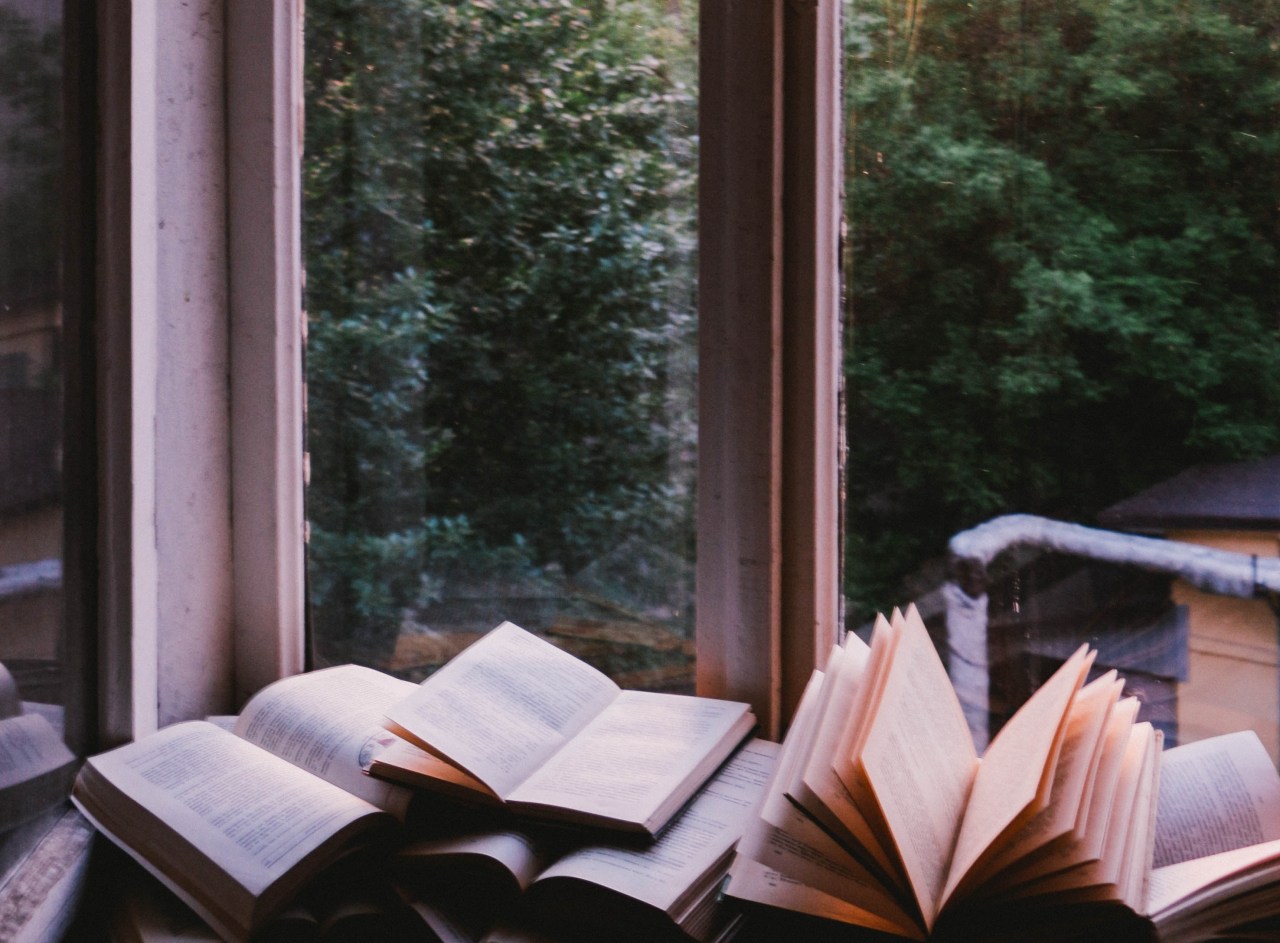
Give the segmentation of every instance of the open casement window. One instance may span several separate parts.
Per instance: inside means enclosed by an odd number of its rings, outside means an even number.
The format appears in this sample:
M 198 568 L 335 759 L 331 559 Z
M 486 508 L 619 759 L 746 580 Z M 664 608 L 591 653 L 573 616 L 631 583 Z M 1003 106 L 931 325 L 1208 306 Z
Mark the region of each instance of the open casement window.
M 876 611 L 915 600 L 945 652 L 980 748 L 1076 645 L 1086 641 L 1099 651 L 1094 670 L 1118 669 L 1167 745 L 1250 727 L 1280 761 L 1276 595 L 1280 574 L 1280 334 L 1276 320 L 1280 232 L 1276 225 L 1280 66 L 1274 48 L 1280 5 L 1202 0 L 1174 4 L 1103 0 L 1048 3 L 846 0 L 848 253 L 849 498 L 845 590 L 852 624 L 867 626 Z
M 265 682 L 303 668 L 301 374 L 299 219 L 301 20 L 294 4 L 212 0 L 187 7 L 155 3 L 107 3 L 99 10 L 103 118 L 100 253 L 103 541 L 100 730 L 105 744 L 173 720 L 231 709 Z M 778 3 L 702 4 L 702 178 L 701 232 L 704 381 L 701 396 L 702 492 L 713 497 L 700 516 L 698 648 L 708 653 L 698 690 L 753 700 L 777 732 L 784 692 L 834 636 L 838 355 L 836 309 L 838 9 L 835 3 Z
M 508 619 L 595 664 L 623 687 L 693 691 L 696 393 L 697 5 L 693 2 L 500 0 L 485 4 L 398 0 L 372 11 L 359 0 L 316 0 L 307 5 L 303 223 L 308 315 L 307 380 L 309 654 L 317 666 L 355 660 L 418 681 L 499 622 Z
M 837 624 L 838 246 L 838 4 L 652 2 L 453 4 L 406 0 L 366 17 L 352 0 L 319 0 L 308 5 L 303 225 L 307 290 L 309 656 L 317 666 L 354 660 L 418 681 L 499 621 L 508 618 L 591 661 L 624 686 L 703 692 L 750 700 L 774 735 Z
M 95 102 L 79 101 L 77 113 L 97 112 L 95 158 L 76 171 L 80 196 L 94 200 L 92 267 L 67 256 L 67 271 L 82 287 L 77 325 L 92 306 L 93 332 L 78 327 L 67 342 L 74 382 L 78 402 L 95 404 L 65 454 L 92 511 L 66 569 L 82 618 L 97 625 L 84 642 L 82 693 L 95 690 L 74 738 L 77 751 L 102 749 L 176 720 L 232 711 L 263 684 L 305 668 L 302 259 L 300 229 L 303 47 L 301 9 L 290 0 L 207 0 L 185 5 L 146 0 L 107 0 L 94 6 L 71 1 L 65 8 L 97 28 L 77 31 L 78 61 L 97 75 Z M 838 195 L 838 4 L 708 0 L 701 5 L 700 203 L 701 367 L 697 601 L 698 692 L 749 700 L 776 737 L 807 673 L 837 631 Z

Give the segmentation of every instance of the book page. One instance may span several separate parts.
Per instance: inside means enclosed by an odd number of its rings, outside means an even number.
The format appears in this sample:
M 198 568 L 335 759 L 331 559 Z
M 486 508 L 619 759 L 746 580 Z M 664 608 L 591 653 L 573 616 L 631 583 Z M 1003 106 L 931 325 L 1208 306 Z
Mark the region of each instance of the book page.
M 858 843 L 887 875 L 910 895 L 914 894 L 902 866 L 896 841 L 884 819 L 883 812 L 867 779 L 861 759 L 870 729 L 881 703 L 902 636 L 905 620 L 900 610 L 895 609 L 889 621 L 879 614 L 874 625 L 867 668 L 849 709 L 849 714 L 839 739 L 838 752 L 831 757 L 831 766 L 873 835 L 873 841 Z M 880 863 L 884 860 L 890 861 L 887 867 Z
M 706 698 L 630 690 L 624 691 L 571 742 L 507 796 L 512 803 L 567 807 L 584 813 L 644 824 L 671 796 L 719 744 L 726 755 L 753 725 L 746 704 Z
M 417 685 L 362 666 L 344 665 L 289 677 L 271 684 L 249 700 L 233 728 L 235 734 L 403 819 L 413 793 L 407 788 L 368 776 L 365 771 L 375 752 L 397 740 L 380 723 L 389 707 L 417 689 Z
M 1138 703 L 1134 697 L 1121 699 L 1108 717 L 1098 760 L 1098 769 L 1092 778 L 1091 792 L 1085 822 L 1073 832 L 1069 840 L 1047 847 L 1046 852 L 1026 859 L 1007 872 L 996 876 L 996 883 L 1002 887 L 1022 884 L 1097 860 L 1103 851 L 1124 764 L 1124 757 L 1138 711 Z
M 927 926 L 931 928 L 940 906 L 944 883 L 978 761 L 964 713 L 939 657 L 914 606 L 903 621 L 901 640 L 861 756 L 862 768 L 894 839 Z
M 1076 902 L 1115 902 L 1139 909 L 1143 902 L 1142 885 L 1149 866 L 1150 832 L 1162 735 L 1145 722 L 1135 726 L 1134 733 L 1142 740 L 1143 752 L 1130 806 L 1123 813 L 1113 816 L 1114 825 L 1107 839 L 1107 848 L 1099 861 L 1078 870 L 1080 876 L 1074 888 L 1064 885 L 1060 893 L 1060 900 Z M 1122 782 L 1121 794 L 1129 788 Z
M 1019 893 L 1026 894 L 1033 890 L 1038 894 L 1073 892 L 1086 888 L 1095 888 L 1094 899 L 1114 897 L 1114 889 L 1101 886 L 1115 884 L 1121 875 L 1126 862 L 1124 854 L 1136 829 L 1145 834 L 1146 822 L 1135 820 L 1135 811 L 1141 808 L 1140 793 L 1152 770 L 1155 738 L 1150 723 L 1144 722 L 1131 726 L 1123 754 L 1119 779 L 1113 794 L 1101 850 L 1096 858 L 1078 866 L 1039 879 L 1033 884 L 1025 886 Z
M 9 829 L 64 801 L 72 780 L 75 758 L 51 724 L 42 715 L 25 714 L 0 719 L 0 835 Z
M 744 745 L 720 770 L 647 849 L 597 845 L 575 850 L 545 870 L 538 881 L 567 877 L 600 885 L 668 912 L 686 892 L 708 874 L 716 863 L 725 860 L 751 819 L 774 764 L 778 745 L 757 739 Z
M 905 880 L 898 873 L 896 861 L 882 845 L 851 794 L 833 767 L 831 758 L 847 754 L 851 746 L 841 740 L 847 729 L 846 718 L 850 716 L 860 690 L 868 680 L 869 647 L 856 636 L 850 634 L 842 647 L 838 647 L 828 661 L 813 731 L 792 781 L 786 787 L 786 795 L 833 833 L 848 847 L 862 849 L 886 876 L 906 889 Z
M 441 901 L 424 899 L 419 894 L 401 891 L 403 899 L 421 925 L 418 929 L 425 929 L 430 935 L 423 938 L 433 943 L 476 943 L 485 927 L 474 915 L 454 913 Z
M 397 852 L 398 861 L 410 869 L 419 864 L 433 867 L 452 860 L 473 857 L 486 859 L 509 874 L 521 891 L 528 889 L 547 863 L 530 837 L 522 832 L 505 830 L 493 832 L 470 832 L 457 835 L 411 842 Z
M 814 670 L 802 694 L 789 733 L 782 746 L 774 775 L 767 785 L 758 815 L 748 826 L 737 847 L 737 853 L 825 894 L 841 899 L 905 925 L 915 925 L 918 921 L 909 916 L 888 889 L 890 881 L 873 871 L 804 811 L 788 799 L 784 792 L 786 780 L 792 776 L 803 747 L 792 735 L 815 724 L 822 705 L 821 692 L 826 682 L 825 672 Z
M 1123 685 L 1114 670 L 1083 687 L 1072 706 L 1069 723 L 1054 777 L 1050 804 L 1018 831 L 983 872 L 995 873 L 1051 843 L 1073 834 L 1078 827 L 1083 831 L 1089 803 L 1088 790 L 1096 778 L 1107 720 L 1122 691 Z
M 1154 841 L 1159 776 L 1162 759 L 1164 734 L 1153 727 L 1151 735 L 1152 747 L 1149 754 L 1146 778 L 1141 791 L 1133 825 L 1133 845 L 1126 852 L 1128 859 L 1127 872 L 1121 879 L 1122 900 L 1133 912 L 1140 912 L 1145 902 L 1145 892 L 1146 878 L 1151 869 Z
M 465 649 L 386 713 L 391 729 L 422 748 L 451 760 L 503 798 L 617 697 L 618 687 L 599 671 L 507 621 Z
M 847 902 L 901 926 L 919 929 L 919 917 L 908 913 L 893 892 L 891 883 L 873 871 L 783 796 L 774 782 L 766 790 L 759 817 L 749 825 L 737 848 L 737 853 L 824 894 Z
M 1142 738 L 1143 750 L 1137 783 L 1133 789 L 1133 795 L 1125 814 L 1115 822 L 1100 864 L 1104 866 L 1100 871 L 1100 886 L 1087 890 L 1079 897 L 1083 900 L 1112 900 L 1142 906 L 1141 893 L 1135 893 L 1130 883 L 1139 868 L 1144 875 L 1150 868 L 1149 841 L 1152 809 L 1156 800 L 1156 782 L 1163 737 L 1148 721 L 1134 726 L 1135 734 Z M 1113 852 L 1113 836 L 1119 836 Z
M 1272 842 L 1161 868 L 1152 874 L 1151 884 L 1159 884 L 1164 892 L 1177 889 L 1183 891 L 1158 910 L 1150 909 L 1149 915 L 1161 940 L 1216 940 L 1274 942 L 1280 929 L 1280 918 L 1275 913 L 1274 888 L 1280 877 L 1280 858 Z M 1235 862 L 1229 868 L 1219 858 Z
M 997 843 L 1011 829 L 1046 807 L 1067 726 L 1070 708 L 1094 657 L 1083 645 L 1011 716 L 987 749 L 975 777 L 954 852 L 944 898 L 952 894 L 968 872 L 984 858 L 998 851 Z M 1074 822 L 1075 807 L 1070 814 Z
M 767 817 L 771 798 L 781 799 L 797 781 L 802 769 L 805 751 L 812 740 L 818 720 L 818 713 L 827 679 L 825 670 L 814 669 L 805 685 L 780 750 L 761 810 L 761 815 Z M 840 650 L 837 646 L 827 661 L 828 667 L 834 667 L 840 659 Z
M 414 786 L 433 789 L 464 800 L 498 802 L 496 795 L 481 782 L 455 766 L 397 737 L 393 737 L 393 742 L 374 754 L 368 769 L 373 775 Z
M 1083 788 L 1084 792 L 1083 797 L 1071 835 L 1077 840 L 1082 839 L 1085 834 L 1088 822 L 1092 814 L 1092 804 L 1099 792 L 1098 787 L 1106 761 L 1105 753 L 1112 717 L 1122 712 L 1128 716 L 1124 698 L 1125 681 L 1117 675 L 1113 683 L 1112 697 L 1107 710 L 1102 719 L 1101 727 L 1087 771 Z M 1135 712 L 1129 723 L 1136 719 Z M 1114 675 L 1114 672 L 1109 672 L 1107 677 Z M 1135 705 L 1137 700 L 1130 699 Z
M 1147 891 L 1146 914 L 1155 918 L 1180 909 L 1194 899 L 1211 897 L 1215 887 L 1257 869 L 1267 868 L 1274 869 L 1280 862 L 1280 838 L 1266 842 L 1156 868 L 1150 873 Z
M 787 728 L 785 737 L 786 749 L 781 756 L 776 772 L 782 791 L 792 797 L 803 788 L 803 773 L 813 754 L 819 727 L 826 717 L 846 655 L 846 649 L 838 644 L 831 647 L 822 670 L 815 669 L 810 676 L 795 712 Z M 843 726 L 843 714 L 839 722 Z
M 846 728 L 846 722 L 867 682 L 871 647 L 850 632 L 841 645 L 835 647 L 826 665 L 824 683 L 819 693 L 819 700 L 813 734 L 801 758 L 801 778 L 818 791 L 814 785 L 826 783 L 830 777 L 838 778 L 831 766 L 831 757 L 847 752 L 848 744 L 842 741 Z
M 901 926 L 919 929 L 919 918 L 907 910 L 888 885 L 801 813 L 792 808 L 789 813 L 793 818 L 780 827 L 762 819 L 752 824 L 739 844 L 737 853 L 827 895 L 847 902 Z
M 1165 752 L 1160 775 L 1154 867 L 1158 868 L 1280 838 L 1280 777 L 1255 732 L 1243 731 L 1182 745 Z
M 87 764 L 124 794 L 157 817 L 230 875 L 237 883 L 256 896 L 342 827 L 376 811 L 375 807 L 257 747 L 206 722 L 192 721 L 165 728 L 153 735 L 88 760 Z M 153 836 L 140 836 L 147 843 Z
M 837 794 L 830 803 L 841 810 L 839 817 L 821 796 L 803 782 L 807 753 L 813 754 L 812 746 L 820 720 L 828 719 L 843 731 L 844 716 L 826 718 L 825 714 L 848 709 L 828 688 L 828 672 L 814 670 L 803 692 L 783 746 L 774 780 L 770 784 L 760 810 L 761 823 L 747 832 L 766 831 L 765 824 L 804 840 L 798 828 L 806 834 L 821 833 L 820 845 L 837 847 L 836 859 L 856 858 L 859 871 L 871 869 L 882 883 L 895 885 L 906 893 L 906 880 L 897 873 L 898 863 L 880 843 L 831 765 L 831 755 L 813 757 L 826 768 L 826 787 Z M 838 671 L 848 651 L 837 645 L 827 663 L 830 672 Z M 864 648 L 865 644 L 855 636 L 849 636 Z
M 46 719 L 36 714 L 9 717 L 0 721 L 0 790 L 21 782 L 30 780 L 72 763 L 76 759 Z
M 901 925 L 847 901 L 824 893 L 750 858 L 738 856 L 732 864 L 726 893 L 735 898 L 751 901 L 888 933 L 914 940 L 925 940 L 926 936 L 920 927 L 909 924 Z
M 1138 698 L 1130 696 L 1122 699 L 1116 706 L 1108 723 L 1103 750 L 1084 833 L 1080 840 L 1082 851 L 1089 857 L 1099 857 L 1106 833 L 1110 827 L 1115 807 L 1115 796 L 1120 787 L 1124 768 L 1127 745 L 1132 738 L 1140 708 Z
M 892 622 L 879 613 L 876 618 L 867 655 L 867 664 L 857 690 L 853 695 L 838 741 L 841 750 L 831 757 L 832 767 L 851 794 L 855 794 L 862 781 L 858 759 L 865 742 L 870 723 L 883 692 L 900 639 L 903 620 L 900 613 L 895 609 Z

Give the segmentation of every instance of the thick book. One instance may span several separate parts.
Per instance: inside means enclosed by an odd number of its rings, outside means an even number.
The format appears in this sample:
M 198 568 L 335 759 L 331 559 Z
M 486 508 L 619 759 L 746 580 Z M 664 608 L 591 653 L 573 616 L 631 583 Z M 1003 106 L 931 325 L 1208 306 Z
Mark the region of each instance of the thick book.
M 370 941 L 383 943 L 436 943 L 435 938 L 419 932 L 406 907 L 379 867 L 369 868 L 363 860 L 360 868 L 343 868 L 325 873 L 252 937 L 255 943 L 348 943 Z M 224 938 L 187 905 L 132 861 L 110 861 L 110 890 L 112 905 L 93 925 L 108 928 L 106 936 L 113 943 L 217 943 Z M 108 880 L 104 871 L 98 881 Z
M 399 851 L 397 870 L 405 898 L 427 928 L 446 943 L 474 943 L 540 933 L 556 938 L 658 941 L 671 938 L 711 943 L 729 936 L 738 918 L 737 910 L 726 907 L 719 891 L 737 841 L 750 820 L 775 762 L 777 744 L 751 739 L 730 758 L 651 845 L 568 843 L 565 833 L 481 829 L 414 842 Z
M 1144 908 L 1160 939 L 1185 943 L 1216 939 L 1280 939 L 1280 775 L 1254 731 L 1242 731 L 1183 745 L 1166 752 L 1162 763 L 1154 856 Z
M 370 768 L 374 775 L 510 808 L 521 815 L 655 836 L 756 725 L 756 719 L 745 703 L 665 693 L 623 690 L 595 668 L 507 621 L 465 649 L 387 712 L 387 727 L 407 744 L 378 754 Z
M 817 672 L 807 687 L 759 813 L 739 845 L 726 893 L 736 897 L 921 941 L 988 906 L 992 914 L 1017 911 L 1027 899 L 1053 906 L 1099 902 L 1141 912 L 1153 848 L 1160 735 L 1147 723 L 1136 723 L 1136 703 L 1121 696 L 1122 683 L 1111 671 L 1086 684 L 1093 656 L 1085 647 L 1075 653 L 1014 715 L 979 760 L 958 699 L 922 621 L 913 609 L 877 622 L 870 646 L 852 635 L 833 651 L 824 672 Z
M 231 731 L 203 720 L 177 724 L 84 762 L 71 798 L 92 823 L 186 902 L 225 939 L 244 940 L 272 921 L 319 872 L 371 840 L 407 814 L 412 791 L 366 776 L 361 766 L 389 738 L 379 722 L 385 709 L 414 686 L 369 669 L 348 665 L 284 679 L 264 689 L 248 703 Z
M 726 892 L 741 899 L 907 938 L 1093 940 L 1150 938 L 1185 943 L 1215 939 L 1275 939 L 1280 928 L 1280 775 L 1254 732 L 1223 735 L 1163 751 L 1160 734 L 1136 720 L 1137 706 L 1113 671 L 1085 683 L 1092 654 L 1078 650 L 1009 721 L 980 760 L 973 747 L 956 697 L 918 615 L 913 611 L 877 623 L 870 647 L 852 635 L 832 652 L 824 671 L 815 672 L 804 693 L 759 811 L 738 847 Z

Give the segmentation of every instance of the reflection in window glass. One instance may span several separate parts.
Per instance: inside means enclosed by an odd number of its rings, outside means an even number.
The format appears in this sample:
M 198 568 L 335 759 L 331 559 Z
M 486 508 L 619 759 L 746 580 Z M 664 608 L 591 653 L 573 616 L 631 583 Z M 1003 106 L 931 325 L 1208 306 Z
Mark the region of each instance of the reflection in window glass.
M 309 583 L 312 657 L 318 664 L 356 660 L 420 679 L 468 641 L 506 618 L 544 635 L 604 667 L 624 685 L 676 689 L 692 686 L 694 410 L 694 8 L 667 0 L 394 0 L 384 3 L 319 0 L 307 4 L 307 125 L 304 208 L 308 316 Z
M 62 160 L 61 98 L 62 82 L 62 3 L 49 0 L 0 0 L 0 235 L 0 880 L 66 796 L 75 761 L 62 739 L 65 726 L 65 645 L 62 612 L 62 364 L 63 288 L 59 275 Z
M 1060 652 L 1041 635 L 1097 640 L 1104 655 L 1145 692 L 1146 711 L 1175 740 L 1255 726 L 1276 754 L 1276 612 L 1260 599 L 1199 598 L 1205 591 L 1141 561 L 1141 543 L 1102 565 L 1108 532 L 1134 533 L 1195 548 L 1209 546 L 1265 561 L 1280 554 L 1280 321 L 1280 211 L 1280 65 L 1275 46 L 1280 4 L 1210 0 L 1087 0 L 984 3 L 846 0 L 849 351 L 849 528 L 846 588 L 856 620 L 909 599 L 919 600 L 995 728 L 1006 695 L 1022 696 Z M 951 536 L 1015 511 L 1088 526 L 1100 532 L 1061 558 L 1029 521 L 995 559 L 974 560 L 947 550 Z M 1235 704 L 1209 698 L 1231 657 L 1249 665 Z

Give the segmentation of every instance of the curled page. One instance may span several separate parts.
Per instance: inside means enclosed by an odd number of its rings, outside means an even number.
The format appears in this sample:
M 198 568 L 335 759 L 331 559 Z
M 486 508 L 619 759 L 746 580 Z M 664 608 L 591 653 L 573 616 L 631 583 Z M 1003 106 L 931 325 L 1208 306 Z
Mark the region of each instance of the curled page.
M 1154 863 L 1156 868 L 1280 838 L 1280 777 L 1255 732 L 1242 731 L 1179 746 L 1165 753 L 1161 771 Z

